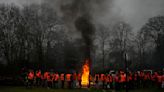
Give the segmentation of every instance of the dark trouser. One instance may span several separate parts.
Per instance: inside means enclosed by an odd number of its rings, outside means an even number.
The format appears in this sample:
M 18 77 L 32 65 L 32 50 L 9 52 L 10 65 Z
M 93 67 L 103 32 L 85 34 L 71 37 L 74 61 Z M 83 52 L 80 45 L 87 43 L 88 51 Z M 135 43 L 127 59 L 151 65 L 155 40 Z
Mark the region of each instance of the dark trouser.
M 128 87 L 129 89 L 133 89 L 133 84 L 131 79 L 128 83 Z
M 47 81 L 47 86 L 51 88 L 52 88 L 52 82 L 51 81 Z
M 113 82 L 110 82 L 110 88 L 113 89 Z
M 62 80 L 61 83 L 61 88 L 64 88 L 64 80 Z
M 28 82 L 28 86 L 33 86 L 33 79 L 29 79 Z
M 47 87 L 47 80 L 45 79 L 42 80 L 42 85 L 43 87 Z
M 41 78 L 36 78 L 36 85 L 39 86 L 41 85 Z
M 68 88 L 71 88 L 71 81 L 69 81 L 67 82 L 68 86 L 67 84 Z
M 72 87 L 72 88 L 76 88 L 76 80 L 73 80 Z
M 81 86 L 81 80 L 79 80 L 79 86 L 81 89 L 82 84 Z
M 124 89 L 125 87 L 126 82 L 121 82 L 120 85 L 121 89 Z
M 162 82 L 158 82 L 158 88 L 162 88 Z
M 120 90 L 120 83 L 119 82 L 115 82 L 115 90 Z
M 54 87 L 57 88 L 58 88 L 58 81 L 54 81 L 53 84 Z
M 95 83 L 95 87 L 98 88 L 98 80 L 96 80 Z
M 102 81 L 103 84 L 102 85 L 103 90 L 105 87 L 105 81 Z

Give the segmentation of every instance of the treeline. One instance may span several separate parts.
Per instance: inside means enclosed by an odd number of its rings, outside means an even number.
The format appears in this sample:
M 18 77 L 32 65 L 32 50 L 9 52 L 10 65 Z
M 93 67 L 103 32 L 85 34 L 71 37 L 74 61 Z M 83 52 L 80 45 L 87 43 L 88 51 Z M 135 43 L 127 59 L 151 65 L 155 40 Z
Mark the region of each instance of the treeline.
M 14 73 L 24 67 L 29 68 L 38 69 L 36 68 L 45 69 L 53 69 L 57 71 L 66 71 L 75 70 L 79 71 L 83 61 L 85 59 L 84 50 L 84 40 L 81 38 L 71 39 L 69 31 L 61 17 L 57 15 L 55 10 L 47 5 L 31 5 L 20 7 L 13 5 L 9 5 L 1 4 L 0 7 L 0 68 L 1 74 L 10 73 L 8 74 Z M 92 58 L 93 70 L 97 71 L 101 70 L 101 69 L 96 67 L 102 67 L 103 70 L 124 68 L 124 53 L 127 52 L 128 64 L 131 69 L 156 68 L 162 68 L 164 58 L 162 55 L 164 55 L 164 16 L 155 16 L 157 17 L 150 18 L 146 24 L 135 34 L 132 30 L 131 25 L 124 22 L 118 22 L 115 24 L 107 27 L 102 25 L 95 25 L 95 32 L 93 40 L 93 44 L 91 53 Z
M 0 60 L 2 68 L 1 70 L 2 74 L 9 73 L 15 73 L 12 71 L 16 71 L 19 70 L 24 67 L 29 68 L 38 69 L 36 68 L 50 69 L 50 68 L 59 70 L 63 68 L 75 68 L 77 67 L 72 67 L 71 64 L 77 65 L 76 64 L 76 58 L 80 58 L 78 54 L 74 44 L 69 41 L 67 35 L 65 31 L 64 23 L 62 23 L 61 18 L 57 16 L 55 11 L 51 8 L 50 8 L 46 5 L 33 5 L 21 7 L 21 8 L 14 5 L 7 5 L 1 4 L 0 7 L 0 56 L 1 60 Z M 69 64 L 70 60 L 72 63 Z
M 99 54 L 96 55 L 101 57 L 95 57 L 98 58 L 94 60 L 97 60 L 102 61 L 101 64 L 104 68 L 102 69 L 125 69 L 125 52 L 126 54 L 126 58 L 128 62 L 128 67 L 133 70 L 144 69 L 162 69 L 164 65 L 164 56 L 163 58 L 164 52 L 164 16 L 154 16 L 156 17 L 149 18 L 147 22 L 142 26 L 140 30 L 136 31 L 133 31 L 132 27 L 128 24 L 125 22 L 119 22 L 109 27 L 102 26 L 98 26 L 97 34 L 96 35 L 99 42 L 99 45 L 97 45 L 99 49 Z M 96 66 L 99 67 L 99 66 L 100 65 Z

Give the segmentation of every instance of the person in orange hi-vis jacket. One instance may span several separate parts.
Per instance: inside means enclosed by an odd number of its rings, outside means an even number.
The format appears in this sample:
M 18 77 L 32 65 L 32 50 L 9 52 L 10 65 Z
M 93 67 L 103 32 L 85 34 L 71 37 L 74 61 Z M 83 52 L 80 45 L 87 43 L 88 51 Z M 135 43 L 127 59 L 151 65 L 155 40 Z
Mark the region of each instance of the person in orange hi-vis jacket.
M 60 75 L 61 84 L 61 88 L 64 88 L 65 76 L 64 72 L 63 74 L 62 72 Z
M 157 79 L 158 87 L 161 88 L 162 86 L 162 75 L 159 74 L 157 77 Z
M 81 75 L 82 74 L 78 73 L 78 79 L 79 87 L 80 89 L 82 85 L 81 84 Z
M 124 88 L 125 87 L 126 79 L 126 74 L 123 72 L 121 72 L 120 77 L 120 84 L 121 88 Z
M 52 88 L 52 77 L 50 73 L 48 72 L 46 79 L 47 77 L 47 86 L 48 88 Z
M 66 74 L 67 87 L 70 88 L 71 88 L 71 74 Z
M 76 88 L 77 75 L 76 72 L 75 73 L 74 72 L 72 76 L 73 80 L 72 87 L 75 88 Z
M 163 72 L 162 79 L 162 88 L 164 88 L 164 74 Z
M 115 84 L 115 90 L 119 90 L 120 88 L 120 75 L 117 73 L 114 78 Z
M 28 86 L 33 86 L 34 80 L 34 71 L 32 70 L 30 70 L 28 74 L 28 79 L 29 83 L 28 81 Z
M 133 76 L 131 72 L 129 72 L 127 80 L 129 88 L 130 89 L 134 88 L 133 87 Z
M 48 87 L 47 81 L 47 77 L 49 74 L 50 73 L 46 71 L 45 73 L 44 71 L 43 80 L 43 85 L 44 87 Z
M 106 79 L 107 86 L 106 84 L 107 87 L 105 88 L 113 88 L 113 84 L 112 86 L 113 82 L 113 78 L 111 74 L 107 74 Z
M 59 88 L 58 87 L 59 75 L 57 71 L 54 75 L 54 84 L 55 88 Z
M 41 70 L 37 70 L 39 71 L 36 71 L 36 85 L 39 86 L 41 85 Z
M 100 78 L 102 83 L 102 87 L 104 90 L 105 86 L 105 80 L 106 76 L 103 74 L 99 75 L 102 76 Z

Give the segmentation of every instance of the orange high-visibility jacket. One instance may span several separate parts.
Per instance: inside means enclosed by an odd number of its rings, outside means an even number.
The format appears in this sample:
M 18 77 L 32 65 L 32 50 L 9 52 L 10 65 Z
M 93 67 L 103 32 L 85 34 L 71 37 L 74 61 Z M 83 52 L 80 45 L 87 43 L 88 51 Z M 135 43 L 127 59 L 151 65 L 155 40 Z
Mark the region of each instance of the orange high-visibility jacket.
M 73 80 L 76 80 L 77 76 L 77 74 L 75 72 L 73 75 Z
M 136 82 L 137 78 L 137 74 L 134 74 L 134 79 Z
M 55 81 L 55 74 L 51 74 L 52 80 Z
M 109 74 L 108 74 L 106 78 L 106 82 L 110 82 L 110 84 L 113 80 L 112 76 Z
M 56 72 L 55 77 L 55 81 L 58 81 L 59 77 L 59 76 Z
M 66 80 L 64 79 L 64 75 L 63 72 L 60 76 L 60 80 L 62 81 Z
M 50 74 L 48 75 L 47 76 L 47 81 L 52 81 L 51 78 Z
M 152 81 L 155 81 L 156 75 L 152 75 L 151 78 Z
M 100 80 L 103 81 L 105 80 L 105 75 L 103 74 L 101 74 Z
M 89 81 L 92 81 L 92 77 L 93 76 L 89 75 Z
M 47 79 L 47 77 L 49 74 L 49 72 L 45 72 L 44 75 L 44 79 Z
M 34 78 L 34 74 L 35 73 L 31 72 L 28 74 L 28 79 L 32 80 Z
M 114 79 L 115 79 L 115 82 L 119 82 L 119 76 L 117 74 Z
M 37 78 L 41 78 L 41 71 L 38 71 L 36 74 L 36 76 Z
M 128 77 L 128 81 L 132 81 L 133 78 L 132 75 L 129 75 Z
M 81 74 L 78 74 L 78 81 L 81 81 Z
M 146 73 L 144 76 L 144 80 L 148 80 L 148 75 Z
M 162 83 L 162 76 L 160 75 L 157 76 L 158 82 L 158 83 Z
M 141 73 L 139 74 L 141 79 L 144 79 L 145 74 L 143 72 L 139 72 Z
M 41 75 L 41 79 L 44 80 L 45 79 L 43 75 Z
M 120 82 L 123 83 L 121 82 L 126 82 L 126 75 L 125 74 L 121 74 L 120 77 L 121 77 Z
M 66 74 L 66 79 L 67 81 L 71 81 L 71 74 Z

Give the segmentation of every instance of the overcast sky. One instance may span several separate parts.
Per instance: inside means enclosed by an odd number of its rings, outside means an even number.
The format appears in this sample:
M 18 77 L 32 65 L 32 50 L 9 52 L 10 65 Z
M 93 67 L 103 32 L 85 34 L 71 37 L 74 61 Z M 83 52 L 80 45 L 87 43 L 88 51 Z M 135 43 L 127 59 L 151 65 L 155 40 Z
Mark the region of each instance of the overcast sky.
M 109 2 L 105 4 L 107 7 L 105 7 L 110 9 L 106 9 L 106 11 L 101 14 L 101 17 L 97 19 L 98 21 L 103 23 L 106 24 L 110 23 L 111 18 L 118 18 L 114 16 L 117 16 L 130 24 L 134 29 L 135 30 L 139 30 L 140 27 L 150 18 L 154 16 L 160 15 L 164 15 L 164 0 L 114 0 L 112 9 L 111 6 L 109 8 L 108 5 L 108 3 L 110 3 L 110 1 L 110 0 L 108 0 Z M 42 0 L 0 0 L 0 3 L 15 3 L 15 4 L 20 6 L 24 4 L 37 3 L 41 3 Z

